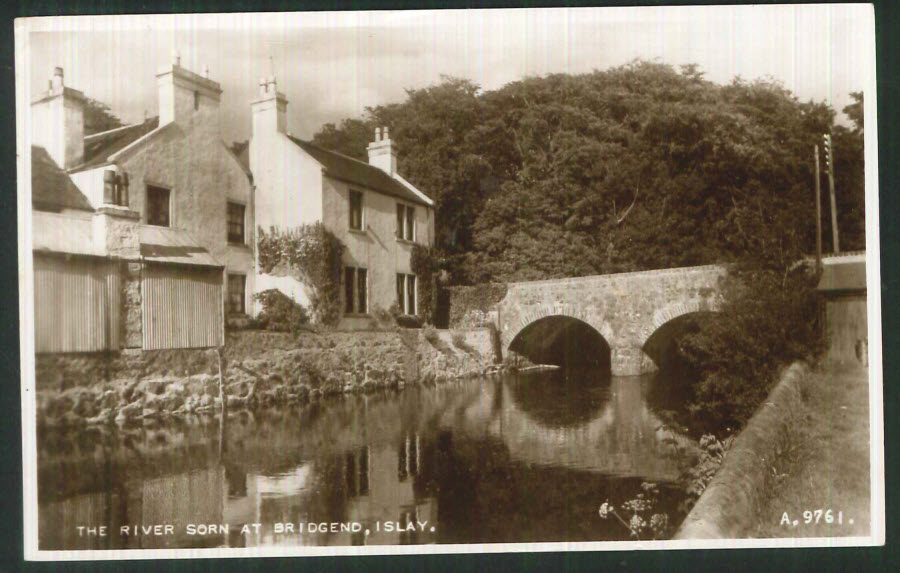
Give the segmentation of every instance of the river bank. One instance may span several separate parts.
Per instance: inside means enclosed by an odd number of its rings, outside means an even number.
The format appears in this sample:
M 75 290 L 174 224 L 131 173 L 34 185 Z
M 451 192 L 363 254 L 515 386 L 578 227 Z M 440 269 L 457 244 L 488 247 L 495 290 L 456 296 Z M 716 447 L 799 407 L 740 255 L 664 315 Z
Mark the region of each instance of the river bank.
M 381 389 L 399 389 L 412 384 L 427 384 L 496 372 L 491 335 L 487 329 L 447 331 L 402 329 L 381 331 L 307 332 L 296 335 L 258 331 L 229 332 L 222 355 L 223 377 L 219 385 L 219 358 L 213 350 L 197 350 L 107 355 L 53 355 L 37 357 L 37 423 L 42 426 L 74 426 L 145 421 L 218 411 L 223 401 L 229 409 L 266 407 L 278 404 L 302 403 L 344 393 L 369 392 Z
M 802 409 L 792 424 L 782 453 L 774 464 L 771 494 L 760 508 L 751 535 L 760 538 L 799 537 L 865 536 L 870 534 L 870 466 L 868 369 L 827 367 L 813 372 L 806 378 L 802 393 Z M 831 509 L 832 523 L 828 523 L 824 515 Z M 804 514 L 811 511 L 808 524 Z

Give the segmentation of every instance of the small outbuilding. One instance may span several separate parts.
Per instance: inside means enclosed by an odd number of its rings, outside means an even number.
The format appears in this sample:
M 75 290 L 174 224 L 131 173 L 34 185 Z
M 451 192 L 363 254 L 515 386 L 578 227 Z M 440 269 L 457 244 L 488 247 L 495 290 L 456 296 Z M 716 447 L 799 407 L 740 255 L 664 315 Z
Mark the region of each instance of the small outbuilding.
M 823 299 L 826 341 L 828 356 L 833 363 L 867 365 L 868 355 L 867 302 L 866 273 L 865 252 L 855 252 L 822 258 L 823 270 L 817 289 Z

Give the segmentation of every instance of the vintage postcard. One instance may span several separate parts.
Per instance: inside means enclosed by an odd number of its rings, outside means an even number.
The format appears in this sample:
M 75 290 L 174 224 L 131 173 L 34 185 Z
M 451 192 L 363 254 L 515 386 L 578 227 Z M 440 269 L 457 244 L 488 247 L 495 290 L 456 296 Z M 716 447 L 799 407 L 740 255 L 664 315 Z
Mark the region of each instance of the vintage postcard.
M 138 558 L 879 545 L 885 540 L 874 12 L 869 5 L 811 5 L 285 13 L 22 18 L 15 23 L 25 551 L 29 560 L 134 559 Z

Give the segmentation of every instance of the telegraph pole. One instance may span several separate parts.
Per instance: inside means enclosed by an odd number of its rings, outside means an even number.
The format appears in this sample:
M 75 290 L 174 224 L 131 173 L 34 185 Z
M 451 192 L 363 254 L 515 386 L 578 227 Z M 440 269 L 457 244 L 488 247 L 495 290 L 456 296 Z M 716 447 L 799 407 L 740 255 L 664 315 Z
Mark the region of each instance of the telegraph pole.
M 816 259 L 817 269 L 821 269 L 822 249 L 821 209 L 821 201 L 820 178 L 821 174 L 820 169 L 819 150 L 818 145 L 814 145 L 815 171 L 815 194 L 816 216 Z
M 828 175 L 829 182 L 832 230 L 834 253 L 840 253 L 838 228 L 837 224 L 836 203 L 834 183 L 833 154 L 831 136 L 830 134 L 824 134 L 823 136 L 825 151 L 826 170 Z

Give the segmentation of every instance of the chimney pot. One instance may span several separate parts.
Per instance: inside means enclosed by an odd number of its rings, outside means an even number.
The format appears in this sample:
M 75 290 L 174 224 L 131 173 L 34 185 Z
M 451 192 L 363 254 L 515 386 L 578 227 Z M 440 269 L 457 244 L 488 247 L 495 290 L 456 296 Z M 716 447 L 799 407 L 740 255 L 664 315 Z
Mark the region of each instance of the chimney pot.
M 173 54 L 173 62 L 175 66 L 180 66 L 181 57 L 180 52 L 176 49 Z
M 380 127 L 376 127 L 375 130 L 375 141 L 377 142 L 381 140 L 381 129 Z
M 208 65 L 205 65 L 204 68 L 204 76 L 208 79 L 210 74 Z
M 62 67 L 57 66 L 54 69 L 53 75 L 50 82 L 50 90 L 56 90 L 61 89 L 64 85 L 64 73 Z
M 383 129 L 383 140 L 390 140 L 389 135 L 388 127 L 386 125 Z

